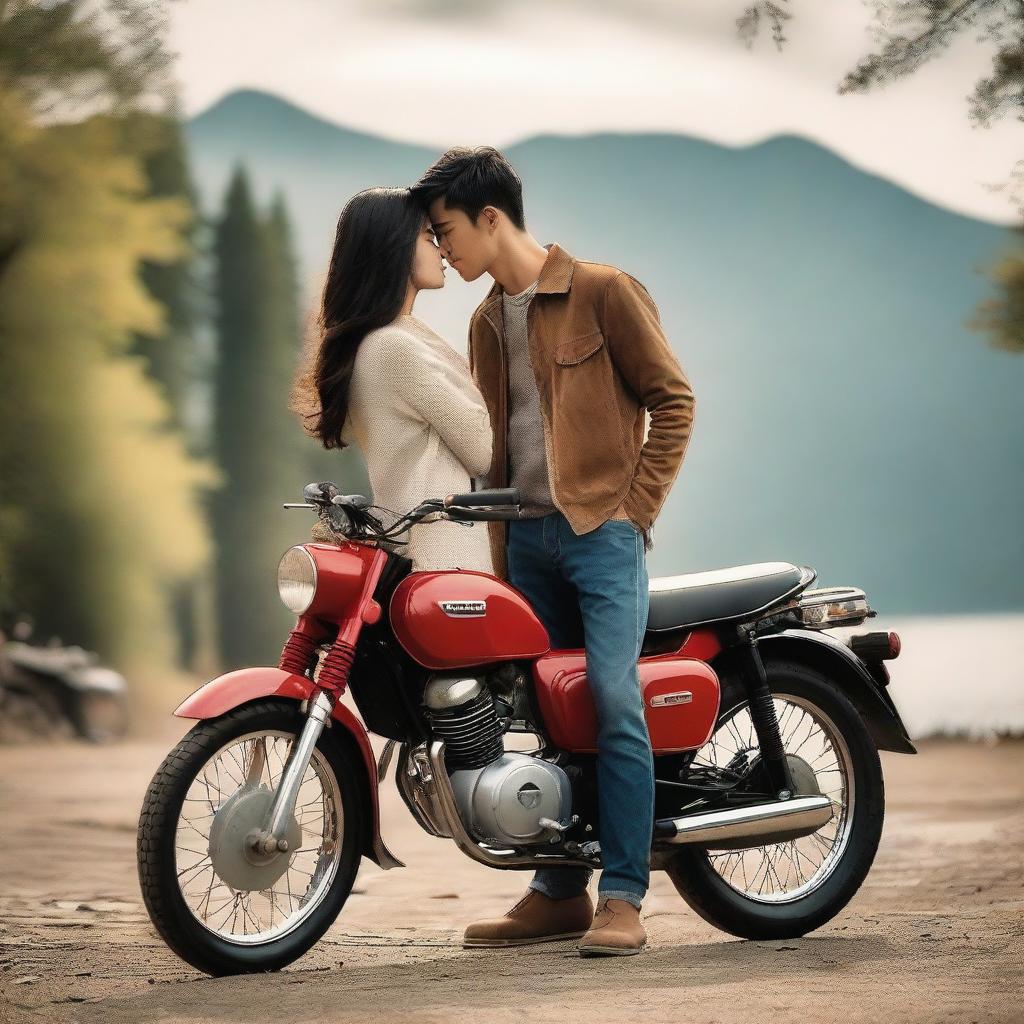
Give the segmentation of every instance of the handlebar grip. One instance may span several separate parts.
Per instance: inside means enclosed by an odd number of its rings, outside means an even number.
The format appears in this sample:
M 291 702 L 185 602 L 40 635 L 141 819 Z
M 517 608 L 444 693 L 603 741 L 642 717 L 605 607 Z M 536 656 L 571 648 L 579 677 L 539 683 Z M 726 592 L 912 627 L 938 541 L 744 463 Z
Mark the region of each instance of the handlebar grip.
M 483 507 L 497 505 L 518 505 L 520 501 L 519 488 L 504 488 L 502 489 L 491 489 L 459 494 L 449 495 L 444 498 L 445 507 L 453 505 L 473 507 Z
M 345 495 L 337 494 L 331 500 L 334 505 L 348 506 L 361 509 L 367 507 L 371 504 L 370 499 L 363 495 L 359 494 Z
M 509 520 L 516 521 L 520 519 L 520 511 L 518 507 L 502 506 L 475 508 L 452 506 L 446 513 L 450 519 L 465 521 L 500 521 Z

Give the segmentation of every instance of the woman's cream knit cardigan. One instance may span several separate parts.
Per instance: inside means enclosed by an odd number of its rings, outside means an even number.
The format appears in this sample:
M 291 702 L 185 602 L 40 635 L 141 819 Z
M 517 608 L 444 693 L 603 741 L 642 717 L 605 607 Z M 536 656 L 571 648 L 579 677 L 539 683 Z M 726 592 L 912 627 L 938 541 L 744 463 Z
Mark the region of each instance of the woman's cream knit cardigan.
M 357 444 L 365 458 L 375 503 L 402 515 L 426 498 L 471 490 L 471 479 L 489 471 L 493 435 L 483 398 L 472 379 L 467 360 L 421 320 L 411 315 L 402 315 L 390 324 L 369 333 L 359 345 L 350 386 L 349 415 L 341 438 Z M 448 520 L 417 524 L 401 535 L 410 542 L 402 551 L 413 560 L 413 570 L 462 568 L 493 572 L 486 523 L 462 524 Z M 382 520 L 389 525 L 395 517 L 380 513 Z

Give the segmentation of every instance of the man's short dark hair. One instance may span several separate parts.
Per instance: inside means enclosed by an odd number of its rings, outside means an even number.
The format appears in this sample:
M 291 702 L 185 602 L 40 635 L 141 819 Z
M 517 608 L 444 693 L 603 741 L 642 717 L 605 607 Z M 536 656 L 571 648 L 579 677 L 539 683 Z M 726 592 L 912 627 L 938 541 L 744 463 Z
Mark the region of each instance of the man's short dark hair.
M 491 206 L 504 211 L 520 231 L 525 229 L 521 180 L 505 156 L 493 147 L 453 147 L 446 151 L 421 177 L 409 190 L 424 209 L 441 196 L 447 207 L 461 210 L 475 223 L 484 206 Z

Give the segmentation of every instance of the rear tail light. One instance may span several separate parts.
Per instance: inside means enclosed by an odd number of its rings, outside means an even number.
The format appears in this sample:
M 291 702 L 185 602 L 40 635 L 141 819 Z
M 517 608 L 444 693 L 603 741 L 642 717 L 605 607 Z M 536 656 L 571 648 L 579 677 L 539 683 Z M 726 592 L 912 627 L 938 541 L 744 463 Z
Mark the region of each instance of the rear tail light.
M 900 654 L 901 642 L 897 633 L 891 632 L 873 632 L 851 636 L 847 641 L 852 651 L 865 661 L 878 661 L 894 659 Z

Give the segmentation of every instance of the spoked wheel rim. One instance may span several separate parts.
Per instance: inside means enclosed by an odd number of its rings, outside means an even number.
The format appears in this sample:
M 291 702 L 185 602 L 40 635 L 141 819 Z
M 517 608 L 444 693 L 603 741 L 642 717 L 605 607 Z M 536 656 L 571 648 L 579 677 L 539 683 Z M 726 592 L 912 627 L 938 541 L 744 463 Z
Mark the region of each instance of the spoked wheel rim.
M 246 848 L 244 834 L 277 789 L 295 735 L 266 729 L 230 740 L 205 762 L 186 792 L 175 828 L 175 867 L 178 890 L 186 907 L 201 926 L 227 943 L 249 946 L 277 941 L 301 926 L 325 899 L 338 872 L 343 847 L 344 815 L 339 785 L 326 756 L 316 747 L 302 779 L 289 828 L 289 851 L 262 858 Z
M 840 864 L 851 833 L 855 796 L 853 765 L 848 745 L 831 718 L 811 701 L 794 694 L 772 694 L 783 743 L 798 789 L 813 788 L 833 801 L 833 818 L 810 836 L 738 851 L 707 851 L 708 862 L 726 885 L 751 901 L 767 904 L 787 904 L 805 897 L 825 883 Z M 743 705 L 717 728 L 710 741 L 698 751 L 692 765 L 696 767 L 724 768 L 743 754 L 755 757 L 760 749 L 747 704 Z

